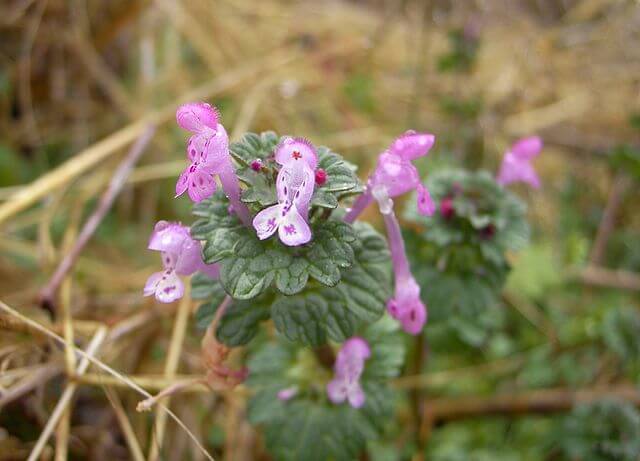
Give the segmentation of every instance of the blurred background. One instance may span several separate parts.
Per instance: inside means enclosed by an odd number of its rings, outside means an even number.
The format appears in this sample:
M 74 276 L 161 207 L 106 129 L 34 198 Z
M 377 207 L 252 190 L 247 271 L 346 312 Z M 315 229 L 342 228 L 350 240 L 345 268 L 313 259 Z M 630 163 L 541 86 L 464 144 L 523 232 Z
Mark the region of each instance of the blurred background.
M 174 380 L 200 371 L 199 342 L 202 334 L 190 320 L 183 348 L 171 352 L 176 305 L 160 306 L 140 293 L 146 279 L 159 266 L 154 253 L 145 251 L 147 237 L 158 218 L 192 222 L 188 198 L 173 199 L 175 179 L 184 166 L 184 135 L 174 123 L 175 107 L 188 100 L 205 100 L 217 106 L 233 141 L 249 130 L 301 136 L 330 147 L 358 166 L 363 179 L 389 141 L 409 128 L 436 134 L 436 145 L 422 171 L 426 176 L 443 164 L 496 172 L 505 149 L 520 136 L 538 134 L 546 145 L 535 165 L 543 183 L 541 189 L 514 188 L 527 203 L 532 232 L 530 246 L 507 256 L 512 269 L 499 296 L 469 310 L 463 303 L 450 310 L 428 299 L 431 312 L 422 347 L 427 357 L 418 369 L 410 359 L 405 374 L 393 384 L 407 394 L 385 436 L 371 445 L 367 460 L 636 460 L 640 455 L 640 296 L 640 224 L 638 184 L 640 173 L 640 2 L 633 0 L 376 0 L 295 1 L 275 0 L 3 0 L 0 9 L 0 301 L 85 347 L 102 327 L 112 332 L 99 355 L 102 361 L 131 376 L 152 393 Z M 4 312 L 0 314 L 0 460 L 25 460 L 41 435 L 69 381 L 77 387 L 47 445 L 41 448 L 42 459 L 203 459 L 200 451 L 171 419 L 158 425 L 155 413 L 136 413 L 137 394 L 94 370 L 68 381 L 70 359 L 45 336 Z M 174 398 L 171 409 L 218 460 L 269 459 L 259 432 L 246 421 L 244 391 L 209 393 L 197 390 Z M 96 204 L 130 145 L 146 133 L 150 123 L 158 126 L 154 138 L 62 286 L 56 318 L 40 306 L 38 296 Z M 432 426 L 412 410 L 412 394 L 443 413 Z M 370 210 L 364 217 L 379 226 L 377 215 Z M 455 288 L 458 297 L 468 289 L 463 283 Z M 424 263 L 413 260 L 417 272 Z

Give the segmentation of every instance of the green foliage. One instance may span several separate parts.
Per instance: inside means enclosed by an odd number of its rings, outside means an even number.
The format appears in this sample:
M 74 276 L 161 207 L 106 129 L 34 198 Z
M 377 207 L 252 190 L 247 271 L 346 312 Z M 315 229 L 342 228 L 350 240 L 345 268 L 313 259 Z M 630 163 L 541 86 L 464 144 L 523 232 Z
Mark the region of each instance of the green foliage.
M 273 281 L 279 291 L 287 295 L 293 295 L 303 290 L 310 277 L 327 286 L 336 286 L 341 279 L 341 269 L 350 267 L 354 261 L 354 248 L 356 237 L 351 225 L 332 219 L 319 221 L 312 225 L 314 237 L 309 244 L 299 247 L 286 247 L 276 238 L 260 241 L 253 230 L 242 225 L 235 215 L 229 215 L 226 202 L 218 195 L 213 198 L 194 205 L 194 215 L 201 217 L 192 226 L 191 233 L 194 238 L 204 241 L 203 256 L 207 263 L 219 262 L 221 266 L 221 281 L 226 291 L 235 299 L 250 299 L 268 289 Z
M 629 403 L 610 399 L 576 407 L 570 416 L 566 418 L 559 443 L 562 450 L 570 459 L 579 459 L 583 461 L 636 461 L 640 455 L 640 414 L 634 406 Z
M 194 277 L 193 290 L 198 299 L 213 298 L 197 311 L 198 324 L 206 328 L 226 291 L 234 298 L 234 303 L 225 316 L 218 330 L 218 339 L 229 345 L 243 344 L 253 337 L 260 321 L 273 317 L 276 328 L 291 340 L 313 345 L 323 344 L 329 338 L 335 341 L 345 341 L 362 323 L 375 321 L 382 316 L 390 291 L 389 255 L 385 240 L 367 224 L 357 224 L 354 228 L 342 222 L 330 220 L 320 224 L 313 243 L 306 249 L 290 249 L 274 242 L 277 247 L 267 246 L 252 236 L 241 237 L 239 246 L 234 247 L 234 255 L 221 260 L 221 281 L 213 281 L 200 276 Z M 250 251 L 241 242 L 254 241 Z M 309 275 L 320 283 L 308 282 Z M 224 325 L 233 320 L 233 325 Z M 270 288 L 273 280 L 275 289 Z M 247 293 L 256 295 L 244 297 Z M 200 235 L 196 230 L 194 236 Z
M 610 162 L 613 168 L 626 173 L 638 180 L 640 180 L 640 149 L 630 145 L 621 145 L 614 149 L 610 157 Z
M 248 416 L 251 422 L 264 427 L 267 447 L 276 460 L 356 460 L 368 442 L 381 434 L 393 410 L 393 394 L 384 384 L 385 378 L 398 375 L 404 356 L 404 348 L 396 326 L 390 319 L 386 318 L 365 329 L 361 335 L 373 346 L 371 358 L 367 360 L 362 382 L 366 397 L 365 406 L 357 411 L 346 404 L 334 405 L 326 399 L 326 385 L 331 378 L 331 371 L 320 366 L 311 352 L 284 341 L 272 342 L 260 347 L 249 363 L 250 377 L 247 384 L 257 391 L 248 405 Z M 282 401 L 277 398 L 278 391 L 294 387 L 298 390 L 296 396 L 288 401 Z
M 352 105 L 359 110 L 366 113 L 370 113 L 374 111 L 376 107 L 376 102 L 374 97 L 375 83 L 372 77 L 366 74 L 355 74 L 345 81 L 343 88 L 344 94 Z
M 625 362 L 637 362 L 640 358 L 640 312 L 636 308 L 628 306 L 623 308 L 615 309 L 610 309 L 606 314 L 602 323 L 602 333 L 603 339 L 608 348 L 614 352 L 619 358 Z
M 281 139 L 274 132 L 265 132 L 260 135 L 253 133 L 246 133 L 240 142 L 231 143 L 230 148 L 232 155 L 242 166 L 236 172 L 239 178 L 247 187 L 242 194 L 242 199 L 245 203 L 254 205 L 262 208 L 277 202 L 275 184 L 277 173 L 279 166 L 275 161 L 273 157 L 274 150 Z M 336 208 L 340 199 L 346 195 L 359 192 L 361 188 L 355 172 L 355 167 L 347 162 L 338 154 L 333 152 L 328 147 L 322 146 L 317 148 L 318 160 L 318 168 L 324 169 L 327 174 L 327 181 L 321 185 L 316 185 L 310 206 L 331 209 Z M 250 167 L 251 163 L 257 159 L 262 162 L 262 169 L 257 172 Z
M 449 32 L 448 36 L 450 48 L 449 52 L 440 56 L 437 63 L 437 67 L 440 72 L 467 72 L 472 68 L 476 58 L 479 42 L 477 38 L 461 29 L 456 29 Z
M 495 328 L 501 324 L 503 315 L 498 307 L 500 293 L 510 267 L 506 258 L 506 252 L 523 248 L 529 240 L 529 228 L 525 218 L 525 205 L 515 196 L 497 184 L 487 172 L 471 172 L 460 170 L 441 170 L 430 175 L 426 184 L 439 209 L 432 217 L 425 218 L 417 213 L 414 206 L 409 206 L 405 214 L 408 219 L 421 227 L 419 231 L 407 234 L 407 245 L 417 279 L 420 283 L 429 308 L 431 322 L 446 322 L 464 342 L 474 346 L 484 343 Z M 450 209 L 442 211 L 443 200 Z
M 532 299 L 541 299 L 549 289 L 560 285 L 562 278 L 559 262 L 554 254 L 553 249 L 550 245 L 533 245 L 521 251 L 507 281 L 507 287 L 511 292 L 518 293 Z

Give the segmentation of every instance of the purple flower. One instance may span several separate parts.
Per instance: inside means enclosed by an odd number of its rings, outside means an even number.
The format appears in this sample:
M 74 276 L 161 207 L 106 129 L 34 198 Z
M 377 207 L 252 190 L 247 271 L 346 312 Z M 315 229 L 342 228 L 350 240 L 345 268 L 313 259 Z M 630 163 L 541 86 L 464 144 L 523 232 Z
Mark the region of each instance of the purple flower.
M 418 195 L 418 211 L 424 215 L 431 215 L 435 210 L 435 206 L 427 189 L 422 185 L 418 171 L 411 161 L 427 155 L 435 141 L 435 137 L 427 133 L 418 133 L 414 131 L 407 131 L 406 133 L 394 140 L 387 150 L 379 156 L 377 166 L 374 172 L 368 180 L 367 190 L 357 199 L 352 208 L 343 219 L 348 222 L 353 222 L 357 217 L 371 202 L 373 198 L 371 194 L 374 188 L 384 187 L 390 197 L 395 197 L 415 189 Z
M 287 401 L 291 399 L 296 396 L 298 392 L 298 388 L 295 386 L 287 388 L 285 388 L 280 390 L 277 394 L 277 398 L 282 401 Z
M 365 395 L 359 380 L 364 370 L 364 364 L 371 354 L 370 348 L 368 344 L 364 339 L 357 337 L 352 337 L 344 343 L 338 353 L 334 367 L 334 378 L 327 385 L 327 393 L 330 400 L 334 403 L 339 404 L 347 400 L 352 407 L 359 408 L 363 406 L 365 401 Z
M 229 140 L 225 129 L 219 122 L 219 114 L 217 109 L 206 103 L 188 103 L 179 107 L 176 113 L 177 125 L 193 133 L 187 144 L 187 154 L 191 163 L 181 174 L 176 185 L 176 197 L 188 191 L 189 197 L 195 202 L 199 202 L 213 195 L 216 189 L 216 185 L 213 175 L 218 174 L 224 191 L 232 204 L 236 213 L 246 226 L 251 222 L 250 213 L 245 204 L 240 201 L 240 187 L 229 151 Z
M 157 300 L 164 303 L 169 303 L 181 298 L 184 293 L 184 286 L 178 275 L 190 275 L 197 271 L 201 271 L 213 279 L 219 278 L 219 267 L 215 264 L 207 265 L 202 261 L 200 244 L 190 236 L 189 228 L 178 223 L 172 223 L 160 220 L 155 226 L 148 245 L 149 249 L 161 252 L 164 270 L 151 275 L 145 284 L 144 291 L 145 296 L 155 295 Z
M 400 322 L 405 332 L 414 335 L 420 333 L 427 319 L 427 310 L 420 298 L 420 288 L 411 273 L 399 224 L 393 210 L 393 201 L 389 198 L 388 190 L 384 187 L 375 187 L 372 192 L 378 203 L 385 222 L 395 277 L 395 296 L 387 302 L 387 310 L 392 317 Z
M 541 138 L 536 136 L 521 139 L 514 144 L 509 151 L 505 153 L 497 178 L 497 182 L 503 186 L 515 182 L 524 182 L 535 188 L 540 187 L 540 181 L 531 163 L 534 158 L 538 156 L 543 146 Z
M 277 177 L 276 184 L 278 203 L 259 212 L 252 221 L 258 236 L 261 240 L 268 238 L 277 231 L 280 239 L 285 245 L 294 246 L 305 244 L 311 240 L 311 230 L 307 221 L 309 205 L 314 189 L 315 176 L 314 169 L 317 164 L 317 156 L 313 147 L 308 141 L 299 139 L 287 138 L 276 148 L 275 160 L 282 165 Z
M 316 168 L 318 163 L 317 151 L 311 142 L 303 138 L 297 138 L 285 137 L 276 148 L 275 153 L 275 158 L 276 162 L 283 166 L 285 166 L 291 163 L 298 163 L 303 160 L 313 172 Z

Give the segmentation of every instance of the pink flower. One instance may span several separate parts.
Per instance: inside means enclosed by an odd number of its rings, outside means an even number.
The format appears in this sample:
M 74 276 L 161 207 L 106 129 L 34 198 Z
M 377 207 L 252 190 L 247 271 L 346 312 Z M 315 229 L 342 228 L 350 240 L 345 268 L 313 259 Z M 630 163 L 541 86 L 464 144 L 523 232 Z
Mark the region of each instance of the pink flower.
M 392 317 L 400 322 L 405 332 L 414 335 L 420 333 L 427 319 L 427 310 L 420 298 L 420 288 L 411 273 L 399 224 L 393 210 L 393 202 L 389 196 L 388 191 L 385 187 L 377 187 L 371 192 L 377 201 L 385 222 L 395 278 L 395 296 L 387 302 L 387 310 Z
M 277 398 L 282 401 L 287 401 L 291 399 L 296 396 L 298 392 L 298 388 L 295 386 L 287 388 L 283 389 L 281 389 L 277 394 Z
M 294 161 L 296 163 L 302 161 L 306 162 L 309 167 L 313 172 L 316 168 L 318 163 L 318 159 L 316 150 L 312 143 L 303 138 L 297 138 L 285 137 L 276 148 L 275 153 L 275 161 L 284 167 Z
M 334 367 L 334 378 L 327 385 L 327 393 L 330 400 L 334 403 L 339 404 L 347 400 L 352 407 L 359 408 L 363 406 L 365 402 L 365 395 L 359 380 L 364 370 L 365 361 L 370 357 L 371 353 L 369 345 L 364 339 L 357 337 L 353 337 L 345 342 L 338 353 Z
M 426 133 L 418 133 L 414 131 L 408 131 L 391 143 L 388 149 L 379 156 L 376 169 L 369 179 L 367 189 L 356 201 L 344 218 L 345 222 L 353 222 L 359 215 L 371 202 L 373 198 L 370 192 L 375 188 L 385 187 L 390 197 L 395 197 L 416 189 L 418 196 L 418 211 L 424 215 L 434 214 L 435 206 L 427 189 L 422 185 L 419 173 L 412 161 L 428 154 L 435 141 L 434 135 Z
M 218 110 L 205 102 L 183 104 L 176 112 L 177 125 L 193 133 L 187 144 L 187 154 L 191 163 L 181 174 L 176 185 L 176 197 L 187 191 L 192 201 L 199 202 L 213 195 L 216 189 L 214 174 L 218 175 L 224 191 L 232 204 L 236 213 L 246 226 L 251 222 L 250 212 L 244 203 L 240 199 L 240 187 L 229 151 L 229 140 L 225 129 L 219 122 L 219 115 Z
M 404 331 L 410 334 L 416 335 L 421 332 L 427 319 L 427 311 L 425 306 L 420 299 L 420 288 L 413 277 L 406 278 L 396 278 L 395 296 L 387 302 L 387 310 L 392 317 L 400 322 Z
M 160 220 L 155 226 L 148 245 L 149 249 L 161 252 L 164 270 L 151 275 L 145 284 L 144 291 L 145 296 L 155 295 L 157 300 L 164 303 L 169 303 L 181 298 L 184 293 L 184 286 L 178 275 L 190 275 L 199 270 L 214 279 L 219 278 L 219 267 L 215 264 L 207 265 L 202 260 L 200 243 L 191 238 L 188 228 L 178 223 L 172 223 Z
M 524 182 L 535 188 L 540 187 L 540 180 L 531 163 L 534 158 L 538 156 L 543 146 L 541 138 L 536 136 L 532 136 L 517 141 L 505 154 L 497 178 L 497 182 L 504 186 L 514 182 Z
M 307 221 L 307 217 L 310 201 L 313 194 L 315 178 L 313 170 L 317 164 L 317 156 L 313 147 L 308 141 L 299 139 L 287 138 L 276 149 L 275 158 L 282 166 L 278 174 L 276 185 L 278 204 L 269 207 L 259 212 L 252 221 L 258 236 L 261 240 L 268 238 L 277 231 L 280 239 L 285 245 L 294 246 L 305 244 L 311 240 L 311 230 Z
M 223 126 L 218 123 L 219 115 L 216 109 L 205 103 L 190 103 L 179 107 L 176 114 L 177 122 L 181 127 L 194 133 L 189 140 L 187 146 L 187 154 L 191 163 L 181 174 L 176 185 L 176 197 L 187 191 L 192 201 L 199 202 L 215 194 L 216 184 L 212 174 L 218 174 L 221 170 L 230 160 L 228 152 L 228 136 Z

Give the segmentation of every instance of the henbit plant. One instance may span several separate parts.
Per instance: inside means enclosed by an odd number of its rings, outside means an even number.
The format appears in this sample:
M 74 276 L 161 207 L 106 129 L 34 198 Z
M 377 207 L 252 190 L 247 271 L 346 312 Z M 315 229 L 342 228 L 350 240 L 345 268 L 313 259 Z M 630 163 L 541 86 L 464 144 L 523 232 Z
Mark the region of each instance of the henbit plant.
M 164 271 L 151 275 L 144 291 L 161 302 L 173 302 L 185 292 L 178 276 L 200 272 L 192 278 L 192 297 L 203 301 L 196 314 L 197 325 L 206 330 L 202 345 L 206 377 L 202 381 L 214 389 L 244 383 L 253 391 L 248 408 L 249 420 L 264 427 L 267 447 L 277 459 L 352 459 L 364 452 L 367 441 L 380 435 L 393 413 L 393 395 L 387 381 L 401 372 L 405 351 L 400 329 L 412 335 L 421 334 L 428 314 L 420 295 L 420 286 L 411 273 L 399 224 L 394 213 L 392 198 L 416 189 L 418 215 L 428 217 L 437 210 L 412 161 L 426 155 L 434 144 L 434 135 L 410 131 L 399 137 L 380 155 L 375 169 L 364 187 L 358 180 L 355 167 L 327 147 L 316 147 L 307 140 L 271 133 L 246 133 L 240 141 L 230 144 L 216 109 L 204 103 L 183 104 L 176 113 L 179 126 L 193 133 L 186 148 L 191 164 L 179 177 L 175 194 L 187 193 L 194 202 L 193 212 L 197 218 L 190 229 L 178 223 L 157 223 L 148 248 L 162 252 Z M 479 240 L 488 225 L 501 231 L 513 217 L 520 219 L 522 208 L 507 201 L 497 214 L 482 218 Z M 386 226 L 388 242 L 368 224 L 356 220 L 365 207 L 376 200 Z M 232 370 L 223 364 L 231 347 L 247 345 L 248 369 Z M 521 163 L 505 160 L 506 175 L 513 180 L 528 180 L 531 174 L 517 176 L 512 169 L 526 169 Z M 482 176 L 492 197 L 507 194 L 492 178 Z M 502 263 L 495 248 L 484 255 L 497 267 Z M 216 193 L 215 174 L 219 177 L 223 193 Z M 440 199 L 442 188 L 437 181 L 434 185 Z M 141 406 L 149 409 L 153 399 Z

